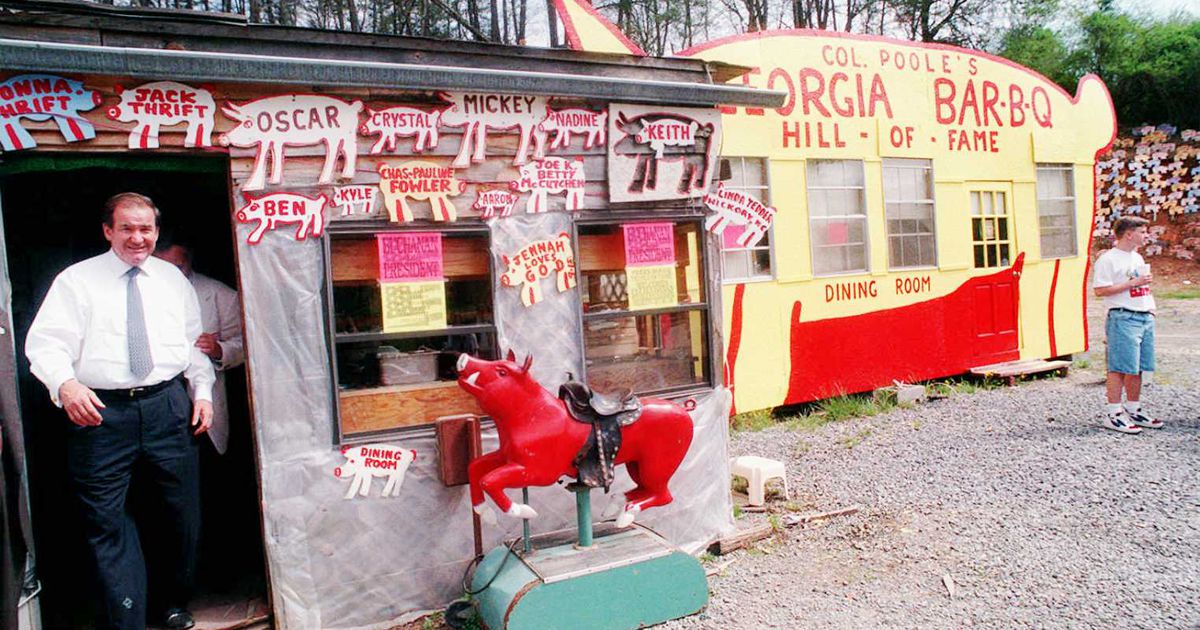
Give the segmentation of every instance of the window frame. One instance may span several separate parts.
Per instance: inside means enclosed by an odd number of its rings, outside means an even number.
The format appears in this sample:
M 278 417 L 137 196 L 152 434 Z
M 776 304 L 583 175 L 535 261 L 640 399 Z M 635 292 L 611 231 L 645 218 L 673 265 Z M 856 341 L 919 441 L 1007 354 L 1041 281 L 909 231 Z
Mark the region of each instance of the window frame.
M 1074 165 L 1070 163 L 1035 163 L 1035 170 L 1036 177 L 1035 186 L 1035 195 L 1038 219 L 1039 249 L 1042 260 L 1052 260 L 1070 258 L 1075 258 L 1079 256 L 1079 245 L 1078 197 L 1075 185 L 1075 172 Z M 1046 233 L 1042 223 L 1043 216 L 1058 216 L 1056 215 L 1043 215 L 1042 201 L 1070 201 L 1071 209 L 1068 215 L 1071 224 L 1069 228 L 1060 228 L 1063 232 L 1070 230 L 1070 252 L 1047 254 L 1045 244 Z M 1041 197 L 1041 173 L 1049 171 L 1065 172 L 1069 189 L 1070 197 Z
M 328 225 L 321 239 L 324 268 L 325 332 L 331 378 L 331 395 L 333 403 L 333 444 L 341 445 L 362 443 L 383 437 L 408 436 L 431 434 L 434 428 L 433 422 L 350 433 L 344 431 L 343 426 L 337 346 L 344 343 L 353 343 L 474 334 L 490 334 L 498 344 L 499 335 L 495 317 L 495 262 L 491 253 L 491 232 L 484 223 L 435 224 L 431 223 L 401 224 L 362 221 L 361 222 Z M 484 253 L 488 267 L 487 285 L 489 298 L 493 301 L 492 321 L 486 324 L 452 325 L 440 329 L 395 333 L 374 332 L 360 333 L 338 333 L 337 328 L 337 316 L 334 292 L 332 242 L 339 238 L 373 238 L 380 233 L 437 232 L 444 235 L 451 234 L 481 236 L 489 243 Z
M 888 271 L 912 271 L 938 268 L 940 258 L 935 180 L 932 160 L 927 158 L 884 158 L 881 163 L 882 194 L 884 210 L 884 230 L 888 253 Z M 927 200 L 916 200 L 904 199 L 889 201 L 887 194 L 887 173 L 889 168 L 900 170 L 915 170 L 919 168 L 927 173 L 929 190 L 931 195 Z M 915 232 L 892 234 L 890 228 L 889 204 L 915 204 L 928 204 L 932 229 L 931 233 Z M 892 266 L 892 237 L 903 239 L 922 236 L 931 236 L 933 243 L 933 263 L 903 266 Z M 915 166 L 918 162 L 922 166 Z M 901 163 L 908 165 L 902 167 Z
M 808 216 L 810 262 L 813 278 L 860 275 L 872 273 L 871 256 L 870 222 L 866 194 L 866 183 L 865 161 L 861 159 L 822 159 L 810 158 L 805 161 L 806 208 Z M 863 227 L 863 253 L 864 267 L 860 268 L 825 272 L 817 272 L 817 261 L 818 249 L 812 237 L 815 232 L 814 221 L 845 220 L 861 218 Z M 861 204 L 861 214 L 845 214 L 814 216 L 811 192 L 815 190 L 858 190 Z M 861 172 L 861 186 L 813 186 L 810 174 L 811 165 L 815 162 L 831 162 L 856 163 Z M 819 249 L 830 249 L 843 246 L 823 246 Z
M 971 240 L 971 269 L 997 270 L 1011 266 L 1016 254 L 1016 236 L 1013 223 L 1013 199 L 1010 190 L 985 186 L 981 187 L 968 188 L 968 211 Z M 997 251 L 996 264 L 988 264 L 988 246 L 995 246 Z M 986 230 L 989 220 L 997 221 L 994 238 L 988 239 Z M 983 247 L 983 266 L 975 262 L 975 252 L 978 247 Z M 972 195 L 980 195 L 980 212 L 976 213 L 971 201 Z M 997 195 L 1004 198 L 1003 213 L 995 213 Z M 983 212 L 983 199 L 985 195 L 989 196 L 992 212 L 988 213 Z M 1007 246 L 1009 258 L 1006 264 L 1001 254 L 1001 246 Z M 980 222 L 980 239 L 976 240 L 974 228 L 976 220 Z M 1003 225 L 1005 236 L 1001 238 L 1001 225 Z M 998 222 L 1002 218 L 1003 223 Z
M 581 295 L 578 301 L 580 345 L 582 362 L 580 380 L 590 386 L 588 362 L 587 322 L 699 311 L 702 317 L 701 339 L 704 353 L 700 359 L 703 369 L 703 381 L 659 389 L 632 391 L 640 397 L 653 396 L 671 398 L 699 392 L 710 391 L 717 386 L 716 378 L 717 370 L 713 344 L 714 339 L 713 292 L 721 289 L 712 280 L 712 273 L 719 270 L 720 261 L 713 262 L 713 252 L 720 256 L 720 247 L 706 247 L 704 223 L 705 215 L 701 213 L 670 211 L 663 210 L 650 217 L 643 213 L 633 216 L 608 213 L 590 213 L 577 217 L 572 223 L 572 237 L 575 250 Z M 642 310 L 614 309 L 589 313 L 585 311 L 582 292 L 586 290 L 583 263 L 580 253 L 581 244 L 580 229 L 595 226 L 612 226 L 618 229 L 625 224 L 663 222 L 675 224 L 694 224 L 697 231 L 697 252 L 702 258 L 698 267 L 703 275 L 700 279 L 704 299 L 696 302 L 668 307 Z
M 767 232 L 767 246 L 725 248 L 723 238 L 718 236 L 719 265 L 722 285 L 770 281 L 776 279 L 776 272 L 774 220 Z M 741 276 L 729 276 L 726 272 L 725 253 L 742 253 L 747 255 L 747 268 L 753 268 L 753 252 L 767 250 L 769 270 L 764 274 Z M 759 186 L 731 186 L 726 183 L 726 189 L 745 191 L 759 191 L 759 200 L 767 205 L 771 205 L 771 179 L 769 158 L 756 156 L 720 156 L 720 160 L 739 160 L 744 174 L 747 166 L 747 160 L 761 161 L 763 185 Z

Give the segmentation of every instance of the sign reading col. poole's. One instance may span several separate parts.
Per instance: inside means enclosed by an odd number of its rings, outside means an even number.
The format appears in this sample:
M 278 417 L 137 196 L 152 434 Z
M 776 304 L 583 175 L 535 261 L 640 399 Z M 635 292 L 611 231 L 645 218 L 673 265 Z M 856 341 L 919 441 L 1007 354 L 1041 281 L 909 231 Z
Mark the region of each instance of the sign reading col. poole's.
M 363 106 L 359 100 L 350 103 L 331 97 L 319 95 L 283 95 L 259 99 L 242 105 L 227 102 L 222 107 L 222 113 L 239 124 L 217 139 L 222 146 L 257 147 L 254 167 L 243 187 L 245 191 L 261 190 L 267 181 L 274 185 L 282 182 L 285 149 L 289 146 L 325 145 L 325 159 L 318 183 L 329 184 L 334 181 L 334 168 L 339 155 L 344 160 L 340 178 L 352 179 L 356 171 L 358 115 Z M 268 160 L 272 163 L 269 180 L 265 174 Z
M 171 81 L 150 82 L 128 90 L 117 84 L 116 90 L 120 97 L 120 103 L 109 108 L 105 114 L 114 121 L 136 123 L 129 135 L 128 144 L 129 149 L 155 149 L 160 147 L 159 136 L 160 128 L 187 124 L 183 143 L 185 147 L 210 147 L 216 107 L 211 93 L 206 90 Z
M 729 225 L 745 226 L 745 230 L 736 237 L 736 244 L 740 247 L 750 247 L 758 243 L 770 227 L 776 212 L 774 207 L 768 206 L 744 191 L 726 189 L 723 182 L 718 184 L 717 189 L 704 197 L 704 203 L 715 213 L 708 216 L 705 222 L 705 229 L 721 236 Z
M 247 238 L 247 244 L 254 245 L 260 243 L 266 231 L 275 229 L 279 224 L 296 223 L 295 239 L 299 241 L 311 236 L 318 237 L 322 235 L 325 222 L 324 209 L 329 200 L 323 195 L 312 198 L 293 193 L 270 193 L 256 198 L 244 193 L 246 204 L 236 211 L 237 222 L 244 223 L 255 221 L 259 223 Z
M 643 201 L 690 198 L 705 194 L 712 177 L 720 143 L 720 113 L 714 109 L 664 109 L 642 106 L 610 105 L 609 124 L 609 174 L 610 200 L 614 202 Z
M 522 303 L 528 307 L 542 300 L 541 280 L 555 274 L 557 291 L 564 292 L 576 286 L 575 262 L 573 248 L 568 234 L 561 232 L 557 238 L 536 241 L 526 246 L 512 256 L 502 255 L 502 262 L 507 268 L 500 278 L 501 287 L 520 286 Z
M 38 74 L 29 74 L 12 77 L 0 84 L 0 147 L 6 152 L 36 147 L 36 141 L 21 124 L 22 118 L 41 123 L 53 118 L 66 142 L 74 142 L 93 139 L 96 134 L 93 125 L 79 114 L 97 107 L 101 101 L 99 93 L 85 88 L 81 82 L 54 75 Z
M 415 219 L 407 199 L 429 201 L 434 219 L 438 221 L 457 221 L 457 210 L 449 198 L 464 193 L 467 185 L 457 179 L 453 168 L 430 162 L 410 161 L 398 165 L 382 162 L 378 165 L 379 183 L 391 221 L 411 222 Z

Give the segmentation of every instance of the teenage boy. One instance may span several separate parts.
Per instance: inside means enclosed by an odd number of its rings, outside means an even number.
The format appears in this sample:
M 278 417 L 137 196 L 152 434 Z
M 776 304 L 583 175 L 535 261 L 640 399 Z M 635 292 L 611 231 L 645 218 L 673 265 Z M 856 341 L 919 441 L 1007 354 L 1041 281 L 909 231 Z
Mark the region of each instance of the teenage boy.
M 1143 411 L 1140 399 L 1143 372 L 1154 370 L 1155 303 L 1150 287 L 1152 278 L 1149 268 L 1137 251 L 1147 240 L 1147 220 L 1139 217 L 1121 217 L 1114 224 L 1115 246 L 1099 257 L 1095 264 L 1093 286 L 1095 295 L 1104 299 L 1107 310 L 1106 332 L 1107 342 L 1107 407 L 1102 426 L 1123 433 L 1139 434 L 1143 428 L 1162 428 L 1163 422 L 1149 416 Z M 1122 406 L 1122 391 L 1125 395 L 1125 402 Z

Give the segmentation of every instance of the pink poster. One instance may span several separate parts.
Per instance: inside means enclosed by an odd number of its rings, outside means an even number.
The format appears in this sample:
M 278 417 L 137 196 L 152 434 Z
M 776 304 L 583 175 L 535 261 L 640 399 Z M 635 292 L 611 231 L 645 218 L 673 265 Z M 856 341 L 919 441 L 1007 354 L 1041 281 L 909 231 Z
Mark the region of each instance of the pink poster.
M 672 223 L 635 223 L 623 225 L 626 266 L 639 266 L 673 264 L 675 260 L 674 233 Z
M 723 249 L 739 249 L 744 247 L 739 243 L 739 239 L 746 231 L 745 225 L 729 225 L 722 233 L 722 239 Z
M 827 236 L 826 243 L 830 245 L 839 245 L 848 243 L 848 224 L 843 222 L 832 222 L 827 225 Z
M 434 233 L 394 233 L 377 235 L 379 266 L 379 281 L 384 282 L 427 280 L 443 280 L 443 262 L 441 233 Z

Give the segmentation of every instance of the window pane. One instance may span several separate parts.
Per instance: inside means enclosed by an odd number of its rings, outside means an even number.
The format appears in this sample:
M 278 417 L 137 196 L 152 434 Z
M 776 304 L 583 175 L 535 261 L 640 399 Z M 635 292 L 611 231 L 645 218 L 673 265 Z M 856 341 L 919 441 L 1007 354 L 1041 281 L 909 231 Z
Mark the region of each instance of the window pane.
M 770 249 L 756 249 L 752 252 L 753 256 L 753 270 L 755 276 L 769 276 L 771 273 L 771 262 Z
M 743 278 L 751 276 L 751 271 L 748 258 L 748 252 L 744 250 L 737 250 L 735 251 L 726 251 L 722 253 L 724 274 L 726 279 Z
M 1006 218 L 998 219 L 999 231 L 999 240 L 1008 240 L 1008 222 Z
M 969 195 L 970 199 L 971 213 L 974 215 L 978 215 L 982 213 L 981 206 L 981 196 L 979 192 L 973 191 Z
M 995 214 L 1007 214 L 1006 193 L 1002 192 L 996 192 L 996 201 Z
M 995 267 L 998 263 L 998 249 L 996 244 L 987 245 L 987 267 Z
M 976 268 L 982 268 L 986 266 L 985 254 L 983 245 L 974 245 L 974 262 Z
M 598 391 L 610 392 L 625 388 L 641 393 L 707 383 L 706 323 L 704 313 L 697 310 L 655 315 L 637 315 L 586 321 L 584 325 L 584 337 L 588 384 Z
M 743 164 L 744 174 L 743 185 L 747 187 L 765 187 L 767 183 L 765 169 L 766 171 L 766 161 L 760 158 L 741 158 L 740 160 Z M 762 198 L 759 194 L 755 196 Z
M 987 192 L 981 194 L 982 200 L 982 206 L 981 210 L 984 215 L 988 215 L 993 214 L 993 197 L 991 193 L 985 193 Z
M 983 219 L 976 218 L 972 220 L 972 236 L 973 240 L 977 242 L 983 240 L 982 223 Z
M 628 298 L 626 287 L 623 230 L 620 224 L 604 224 L 579 226 L 579 273 L 584 312 L 596 312 L 628 309 Z M 704 302 L 704 293 L 702 249 L 698 224 L 694 222 L 679 222 L 674 228 L 676 284 L 679 304 Z
M 999 264 L 1002 266 L 1007 266 L 1010 264 L 1009 251 L 1009 245 L 1005 244 L 1001 244 L 999 247 L 1000 253 L 1000 260 Z

